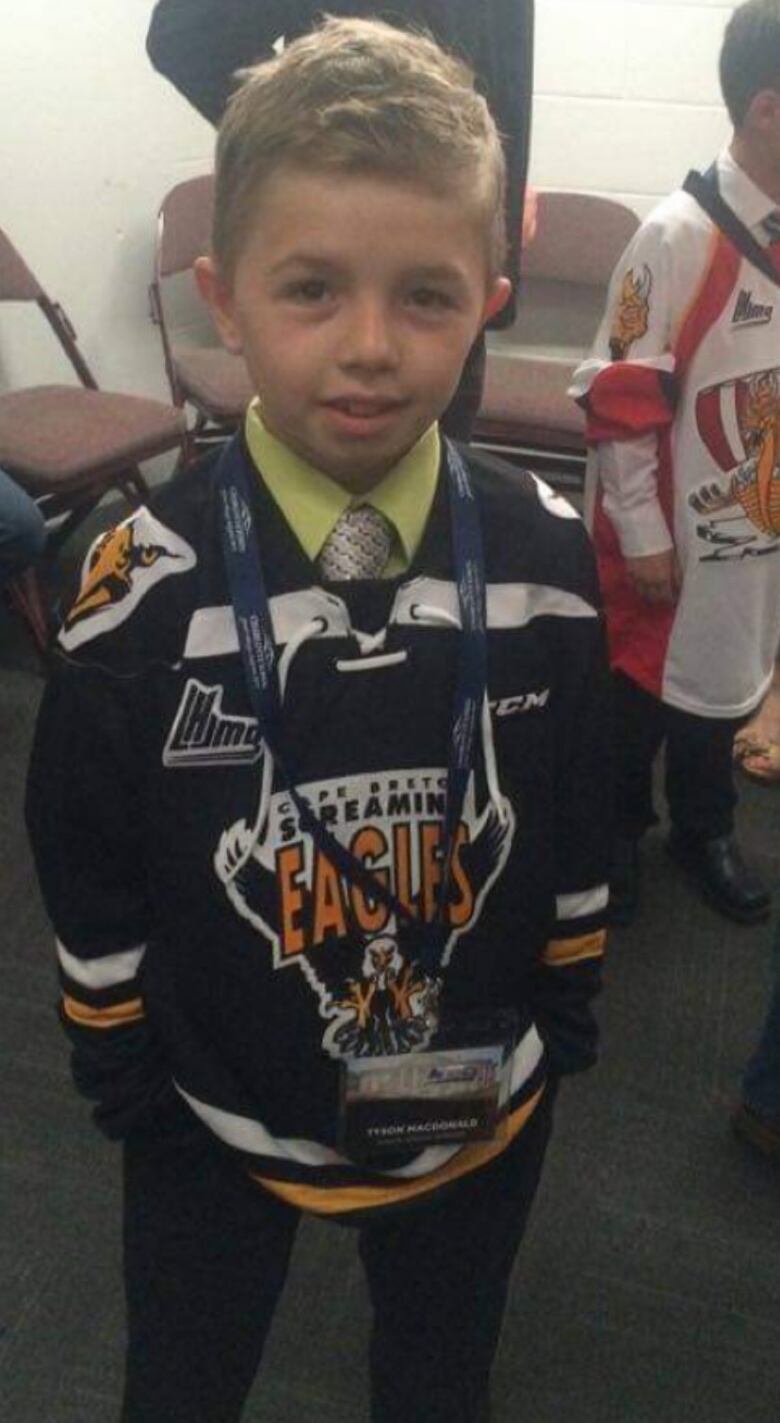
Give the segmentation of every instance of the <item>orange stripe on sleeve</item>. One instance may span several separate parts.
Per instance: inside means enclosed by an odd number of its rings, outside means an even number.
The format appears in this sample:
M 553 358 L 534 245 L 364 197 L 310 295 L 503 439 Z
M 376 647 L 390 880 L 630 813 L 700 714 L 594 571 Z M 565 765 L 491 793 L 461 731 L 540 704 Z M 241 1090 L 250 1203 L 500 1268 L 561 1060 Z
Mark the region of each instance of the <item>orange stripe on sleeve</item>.
M 543 955 L 543 962 L 549 966 L 558 967 L 603 956 L 605 948 L 606 933 L 603 929 L 577 938 L 555 939 L 549 941 Z
M 68 995 L 63 995 L 63 1010 L 67 1018 L 80 1026 L 98 1029 L 109 1029 L 145 1018 L 143 1001 L 140 997 L 103 1008 L 95 1008 L 84 1004 Z

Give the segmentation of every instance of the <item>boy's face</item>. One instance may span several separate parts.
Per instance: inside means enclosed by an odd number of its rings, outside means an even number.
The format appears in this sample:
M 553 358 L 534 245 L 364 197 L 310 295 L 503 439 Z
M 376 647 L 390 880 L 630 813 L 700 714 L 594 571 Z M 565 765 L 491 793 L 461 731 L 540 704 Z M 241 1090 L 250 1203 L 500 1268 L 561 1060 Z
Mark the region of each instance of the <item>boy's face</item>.
M 240 252 L 230 283 L 223 282 L 211 259 L 201 258 L 196 269 L 200 289 L 211 307 L 225 346 L 244 355 L 269 430 L 305 459 L 356 493 L 370 488 L 397 462 L 445 409 L 457 386 L 465 358 L 486 317 L 504 305 L 510 289 L 505 277 L 488 286 L 483 218 L 465 194 L 440 197 L 424 187 L 371 176 L 315 174 L 286 170 L 274 174 L 263 187 L 255 220 Z
M 776 200 L 780 199 L 780 91 L 772 89 L 763 89 L 756 94 L 752 100 L 744 123 L 738 130 L 743 155 L 753 164 L 751 174 L 763 189 Z
M 780 92 L 773 89 L 765 92 L 766 126 L 765 130 L 766 140 L 775 186 L 780 185 Z

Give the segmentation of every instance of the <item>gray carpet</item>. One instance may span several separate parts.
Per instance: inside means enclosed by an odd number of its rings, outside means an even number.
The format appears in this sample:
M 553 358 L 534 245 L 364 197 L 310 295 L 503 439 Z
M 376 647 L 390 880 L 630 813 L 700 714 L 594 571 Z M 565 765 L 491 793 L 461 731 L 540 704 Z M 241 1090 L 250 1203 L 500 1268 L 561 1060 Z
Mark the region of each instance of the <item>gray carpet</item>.
M 604 1051 L 600 1069 L 563 1090 L 543 1185 L 516 1273 L 494 1383 L 495 1423 L 775 1423 L 780 1407 L 780 1172 L 752 1158 L 728 1135 L 728 1112 L 763 1013 L 768 983 L 768 932 L 728 925 L 696 901 L 663 855 L 660 832 L 646 844 L 646 907 L 637 926 L 613 935 L 603 1009 Z M 34 656 L 10 616 L 0 611 L 0 872 L 2 992 L 0 1151 L 0 1418 L 5 1423 L 113 1423 L 119 1407 L 122 1344 L 117 1151 L 95 1136 L 69 1084 L 64 1046 L 53 1013 L 56 985 L 48 928 L 40 904 L 20 819 L 26 756 L 41 683 Z M 351 1232 L 308 1221 L 299 1236 L 291 1277 L 246 1418 L 256 1423 L 355 1423 L 365 1419 L 367 1304 Z M 774 882 L 780 870 L 780 792 L 745 786 L 741 821 L 744 841 Z

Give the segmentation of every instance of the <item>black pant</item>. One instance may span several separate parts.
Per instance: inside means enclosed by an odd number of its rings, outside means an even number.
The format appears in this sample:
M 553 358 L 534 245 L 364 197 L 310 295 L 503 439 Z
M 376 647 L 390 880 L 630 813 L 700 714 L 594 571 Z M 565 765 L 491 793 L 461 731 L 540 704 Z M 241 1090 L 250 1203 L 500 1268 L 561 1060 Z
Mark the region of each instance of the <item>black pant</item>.
M 299 1214 L 251 1181 L 194 1119 L 184 1132 L 132 1137 L 125 1146 L 125 1271 L 128 1314 L 128 1358 L 123 1423 L 236 1423 L 252 1383 L 287 1271 Z M 512 1266 L 536 1190 L 551 1125 L 553 1093 L 549 1088 L 524 1130 L 498 1159 L 431 1200 L 361 1226 L 358 1241 L 374 1312 L 370 1354 L 372 1423 L 475 1423 L 485 1415 L 489 1375 L 498 1340 Z
M 621 673 L 614 674 L 617 780 L 617 834 L 635 839 L 657 820 L 653 803 L 652 767 L 656 754 L 665 741 L 665 787 L 672 824 L 683 835 L 694 838 L 713 838 L 732 833 L 737 796 L 733 772 L 733 741 L 736 732 L 748 718 L 720 719 L 701 717 L 664 704 Z

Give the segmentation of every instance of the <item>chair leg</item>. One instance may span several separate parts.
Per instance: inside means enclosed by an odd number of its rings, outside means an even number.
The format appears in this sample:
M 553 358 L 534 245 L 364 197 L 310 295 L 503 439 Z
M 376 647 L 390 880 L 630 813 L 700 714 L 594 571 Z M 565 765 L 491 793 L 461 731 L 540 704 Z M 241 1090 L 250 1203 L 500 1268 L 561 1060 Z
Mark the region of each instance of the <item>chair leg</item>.
M 4 591 L 10 605 L 26 625 L 33 638 L 39 653 L 45 658 L 48 651 L 52 632 L 50 616 L 47 610 L 40 578 L 35 567 L 30 566 L 8 582 Z
M 176 466 L 177 471 L 187 469 L 197 461 L 199 453 L 196 442 L 197 428 L 197 421 L 193 428 L 187 428 L 182 439 L 182 451 Z
M 74 531 L 97 506 L 102 498 L 103 490 L 96 494 L 92 495 L 70 510 L 67 516 L 60 525 L 49 533 L 46 548 L 46 556 L 50 559 L 54 559 Z
M 117 484 L 125 495 L 132 507 L 137 507 L 139 503 L 145 503 L 151 496 L 150 489 L 138 466 L 132 466 L 123 474 L 117 477 Z

